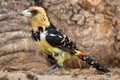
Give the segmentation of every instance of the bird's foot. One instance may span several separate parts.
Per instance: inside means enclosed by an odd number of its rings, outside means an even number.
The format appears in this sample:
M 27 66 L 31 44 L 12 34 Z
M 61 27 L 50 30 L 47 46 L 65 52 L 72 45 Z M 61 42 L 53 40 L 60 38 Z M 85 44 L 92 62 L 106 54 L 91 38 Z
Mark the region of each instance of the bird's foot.
M 51 66 L 51 67 L 44 71 L 39 71 L 35 70 L 31 72 L 41 75 L 49 75 L 60 69 L 62 69 L 57 65 L 55 64 Z
M 53 65 L 45 71 L 44 70 L 44 74 L 48 74 L 47 75 L 51 74 L 60 69 L 61 69 L 60 66 L 59 66 L 55 64 Z

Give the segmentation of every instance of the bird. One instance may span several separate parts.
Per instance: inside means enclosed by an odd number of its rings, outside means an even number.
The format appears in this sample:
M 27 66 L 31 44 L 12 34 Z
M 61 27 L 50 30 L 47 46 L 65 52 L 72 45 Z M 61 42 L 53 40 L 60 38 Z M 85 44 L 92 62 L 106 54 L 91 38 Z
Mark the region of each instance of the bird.
M 30 6 L 28 9 L 24 10 L 20 13 L 21 15 L 27 18 L 30 23 L 32 28 L 31 33 L 33 40 L 40 50 L 47 55 L 53 65 L 54 66 L 50 66 L 53 67 L 49 69 L 49 71 L 53 69 L 53 70 L 57 68 L 59 69 L 59 68 L 63 67 L 63 64 L 65 60 L 73 58 L 71 57 L 74 56 L 75 56 L 80 59 L 84 61 L 95 68 L 99 71 L 106 73 L 110 72 L 110 70 L 99 63 L 99 62 L 92 58 L 88 55 L 87 55 L 83 52 L 77 48 L 75 42 L 73 42 L 71 38 L 64 34 L 58 29 L 57 28 L 55 25 L 53 25 L 48 16 L 45 9 L 43 7 L 39 6 Z

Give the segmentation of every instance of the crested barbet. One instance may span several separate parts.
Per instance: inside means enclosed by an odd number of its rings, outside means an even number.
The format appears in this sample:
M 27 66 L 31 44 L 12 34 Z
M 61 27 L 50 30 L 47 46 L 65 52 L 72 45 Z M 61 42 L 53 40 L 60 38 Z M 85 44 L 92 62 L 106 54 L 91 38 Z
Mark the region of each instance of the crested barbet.
M 75 56 L 80 59 L 91 65 L 98 70 L 106 73 L 111 71 L 100 64 L 98 62 L 87 55 L 79 50 L 76 46 L 74 42 L 67 36 L 57 29 L 50 21 L 48 17 L 44 8 L 36 6 L 32 6 L 28 8 L 28 9 L 21 12 L 21 15 L 27 17 L 30 23 L 31 23 L 32 29 L 31 34 L 32 32 L 32 37 L 36 44 L 39 48 L 39 49 L 43 51 L 43 53 L 47 54 L 48 58 L 52 59 L 54 63 L 53 64 L 55 65 L 54 68 L 59 67 L 59 68 L 62 67 L 65 60 L 70 59 L 73 57 L 71 56 Z

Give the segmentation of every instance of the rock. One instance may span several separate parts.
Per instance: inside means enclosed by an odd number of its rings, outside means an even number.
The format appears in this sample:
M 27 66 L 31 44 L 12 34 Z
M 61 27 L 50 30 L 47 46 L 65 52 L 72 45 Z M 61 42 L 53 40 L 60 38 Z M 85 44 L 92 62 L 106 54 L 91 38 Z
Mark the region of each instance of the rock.
M 95 17 L 95 22 L 99 23 L 103 21 L 104 21 L 104 14 L 96 14 Z
M 81 16 L 77 23 L 77 24 L 82 26 L 83 24 L 84 26 L 85 20 L 84 16 Z
M 70 2 L 74 7 L 78 2 L 79 0 L 70 0 Z
M 120 32 L 118 32 L 117 39 L 120 40 Z
M 6 20 L 8 17 L 8 15 L 6 14 L 0 14 L 0 21 Z
M 91 4 L 87 1 L 89 0 L 79 0 L 79 4 L 81 5 L 83 9 L 86 9 L 90 8 Z
M 95 7 L 96 6 L 103 0 L 87 0 L 91 5 Z
M 51 64 L 47 63 L 46 64 L 47 60 L 45 59 L 45 55 L 44 57 L 40 57 L 41 53 L 35 45 L 31 38 L 31 34 L 30 31 L 31 29 L 29 24 L 27 20 L 18 14 L 20 13 L 20 12 L 29 6 L 29 2 L 22 0 L 24 1 L 19 1 L 11 0 L 7 1 L 5 0 L 1 0 L 0 3 L 0 36 L 0 66 L 0 70 L 9 71 L 26 70 L 31 70 L 35 69 L 39 70 L 43 70 L 47 69 L 47 67 Z

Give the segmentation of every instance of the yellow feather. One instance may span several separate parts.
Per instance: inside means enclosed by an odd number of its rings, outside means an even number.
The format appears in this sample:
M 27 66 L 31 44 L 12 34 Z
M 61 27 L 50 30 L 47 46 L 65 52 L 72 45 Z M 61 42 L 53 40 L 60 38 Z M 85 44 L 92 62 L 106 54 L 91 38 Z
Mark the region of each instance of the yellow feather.
M 72 58 L 71 57 L 71 56 L 69 52 L 62 51 L 61 49 L 51 46 L 45 39 L 40 40 L 42 41 L 35 41 L 36 44 L 40 49 L 41 50 L 45 53 L 49 55 L 52 55 L 57 61 L 59 65 L 63 66 L 63 64 L 64 60 Z M 55 56 L 57 54 L 60 56 Z

